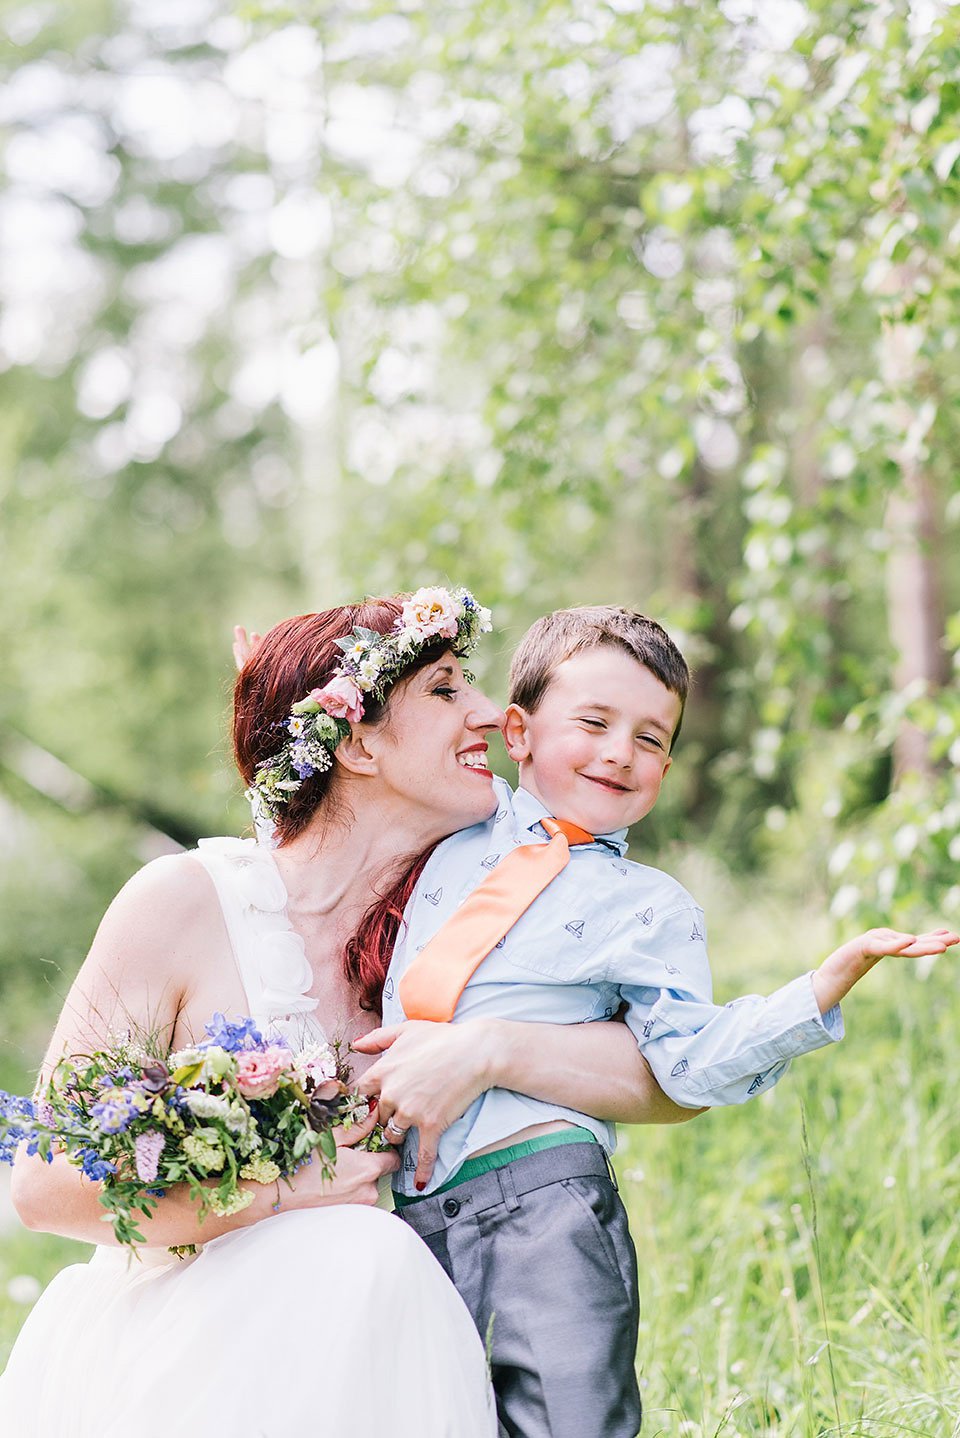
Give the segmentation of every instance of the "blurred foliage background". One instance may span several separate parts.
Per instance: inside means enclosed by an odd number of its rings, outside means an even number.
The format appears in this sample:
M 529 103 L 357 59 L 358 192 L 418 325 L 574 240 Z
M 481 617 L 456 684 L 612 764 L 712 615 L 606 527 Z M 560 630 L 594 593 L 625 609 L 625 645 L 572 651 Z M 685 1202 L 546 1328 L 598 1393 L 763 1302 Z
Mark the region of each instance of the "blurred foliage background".
M 960 8 L 931 0 L 723 0 L 713 7 L 680 0 L 309 1 L 242 7 L 215 0 L 8 0 L 0 5 L 0 450 L 3 679 L 0 688 L 0 988 L 5 1030 L 0 1083 L 22 1082 L 107 901 L 136 865 L 162 849 L 247 823 L 226 740 L 232 623 L 263 629 L 286 614 L 447 578 L 470 585 L 493 608 L 498 632 L 476 664 L 479 679 L 502 698 L 510 648 L 531 619 L 557 604 L 617 601 L 662 618 L 697 671 L 680 753 L 661 808 L 637 836 L 637 854 L 665 865 L 681 842 L 856 929 L 882 918 L 909 926 L 960 919 L 960 687 L 958 304 L 960 297 Z

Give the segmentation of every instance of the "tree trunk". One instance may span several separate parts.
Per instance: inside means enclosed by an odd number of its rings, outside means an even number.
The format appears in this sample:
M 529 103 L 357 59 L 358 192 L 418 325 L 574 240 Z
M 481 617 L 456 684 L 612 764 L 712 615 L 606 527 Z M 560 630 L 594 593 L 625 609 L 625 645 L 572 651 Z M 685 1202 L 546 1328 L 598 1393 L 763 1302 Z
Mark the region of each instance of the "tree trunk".
M 902 437 L 891 453 L 900 468 L 901 482 L 889 497 L 886 519 L 890 542 L 886 579 L 888 632 L 895 651 L 893 686 L 900 694 L 912 687 L 932 693 L 947 680 L 947 657 L 942 641 L 945 627 L 945 615 L 939 575 L 939 531 L 936 495 L 923 467 L 923 435 L 933 416 L 924 421 L 916 337 L 911 326 L 893 323 L 883 337 L 881 357 L 884 380 L 901 397 L 895 409 Z M 933 770 L 928 736 L 914 724 L 904 723 L 894 745 L 894 786 L 907 774 L 930 775 Z M 908 293 L 912 277 L 906 265 L 896 271 L 899 293 Z

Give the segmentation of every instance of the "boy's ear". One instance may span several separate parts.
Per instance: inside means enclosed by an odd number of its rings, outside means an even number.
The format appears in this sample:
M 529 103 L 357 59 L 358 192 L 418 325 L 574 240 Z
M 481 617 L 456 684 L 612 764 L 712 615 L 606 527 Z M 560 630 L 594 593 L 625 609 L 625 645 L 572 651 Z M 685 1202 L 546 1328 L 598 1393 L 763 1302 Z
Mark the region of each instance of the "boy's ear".
M 375 750 L 368 742 L 369 733 L 356 724 L 351 724 L 351 733 L 339 743 L 335 751 L 335 758 L 348 772 L 360 775 L 372 775 L 378 773 L 379 765 Z
M 504 745 L 510 758 L 518 764 L 529 757 L 530 749 L 528 731 L 529 716 L 526 711 L 516 704 L 509 704 L 505 710 L 506 720 L 503 732 Z

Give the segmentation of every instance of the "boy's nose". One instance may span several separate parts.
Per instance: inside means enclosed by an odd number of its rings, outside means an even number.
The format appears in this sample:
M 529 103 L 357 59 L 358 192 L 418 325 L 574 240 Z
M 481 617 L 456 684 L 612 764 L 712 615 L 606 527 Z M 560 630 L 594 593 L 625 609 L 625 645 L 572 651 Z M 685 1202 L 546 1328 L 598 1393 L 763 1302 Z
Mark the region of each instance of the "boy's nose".
M 633 745 L 632 736 L 618 734 L 608 729 L 602 757 L 608 762 L 624 769 L 631 764 L 633 755 Z

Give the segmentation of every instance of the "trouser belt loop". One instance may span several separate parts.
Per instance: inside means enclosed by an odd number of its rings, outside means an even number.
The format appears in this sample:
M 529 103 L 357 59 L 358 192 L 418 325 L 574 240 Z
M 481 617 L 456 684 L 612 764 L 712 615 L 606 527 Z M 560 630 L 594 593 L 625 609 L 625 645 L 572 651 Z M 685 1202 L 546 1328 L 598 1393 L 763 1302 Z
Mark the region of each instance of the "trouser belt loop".
M 615 1192 L 619 1192 L 619 1188 L 616 1175 L 610 1156 L 604 1152 L 604 1156 L 608 1173 Z
M 441 1195 L 427 1197 L 400 1210 L 400 1216 L 424 1237 L 434 1234 L 467 1217 L 473 1218 L 506 1202 L 508 1211 L 515 1211 L 521 1197 L 535 1190 L 578 1177 L 609 1176 L 608 1160 L 600 1145 L 592 1141 L 553 1147 L 518 1159 L 500 1168 L 477 1175 Z
M 520 1206 L 513 1175 L 510 1165 L 506 1165 L 494 1171 L 499 1181 L 502 1196 L 508 1212 L 516 1211 Z

